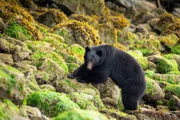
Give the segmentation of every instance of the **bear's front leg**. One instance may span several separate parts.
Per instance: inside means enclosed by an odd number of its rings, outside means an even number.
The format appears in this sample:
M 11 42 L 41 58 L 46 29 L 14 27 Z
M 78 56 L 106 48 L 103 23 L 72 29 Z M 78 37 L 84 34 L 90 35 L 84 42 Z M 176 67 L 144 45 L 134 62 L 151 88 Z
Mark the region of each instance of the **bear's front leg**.
M 68 74 L 68 78 L 72 79 L 76 79 L 80 82 L 85 83 L 89 81 L 88 77 L 90 73 L 89 72 L 86 68 L 86 65 L 84 64 L 82 65 L 78 68 L 72 73 Z

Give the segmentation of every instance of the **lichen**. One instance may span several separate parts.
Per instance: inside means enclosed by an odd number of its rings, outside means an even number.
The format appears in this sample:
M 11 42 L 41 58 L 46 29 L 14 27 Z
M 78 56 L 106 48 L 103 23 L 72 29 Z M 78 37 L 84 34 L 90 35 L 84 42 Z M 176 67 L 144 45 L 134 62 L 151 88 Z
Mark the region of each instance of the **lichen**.
M 48 116 L 52 117 L 58 115 L 58 114 L 63 112 L 66 111 L 76 108 L 79 108 L 79 106 L 69 99 L 65 94 L 61 93 L 59 93 L 51 91 L 39 91 L 35 92 L 31 94 L 27 97 L 27 105 L 31 105 L 30 106 L 39 108 L 41 111 L 43 113 Z

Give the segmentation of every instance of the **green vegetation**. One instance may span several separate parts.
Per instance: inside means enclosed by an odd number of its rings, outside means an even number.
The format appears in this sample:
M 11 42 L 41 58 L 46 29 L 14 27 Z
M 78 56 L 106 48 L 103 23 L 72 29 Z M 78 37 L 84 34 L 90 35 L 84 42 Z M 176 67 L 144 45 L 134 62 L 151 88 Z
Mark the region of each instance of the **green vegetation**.
M 25 40 L 30 39 L 33 37 L 28 33 L 27 29 L 20 25 L 14 21 L 10 21 L 10 23 L 9 23 L 7 28 L 5 30 L 5 34 L 11 37 L 18 39 Z
M 161 59 L 159 59 L 157 65 L 157 71 L 160 73 L 167 73 L 173 71 L 178 71 L 178 65 L 175 60 L 170 60 L 163 58 Z
M 54 92 L 52 91 L 39 91 L 35 92 L 31 94 L 27 97 L 27 105 L 28 105 L 39 108 L 45 115 L 52 117 L 57 115 L 62 112 L 70 110 L 75 108 L 79 108 L 79 106 L 69 99 L 66 95 L 66 94 Z
M 76 109 L 75 110 L 71 110 L 71 111 L 64 112 L 58 115 L 57 117 L 53 118 L 53 120 L 108 120 L 105 116 L 95 111 L 88 110 L 84 110 Z

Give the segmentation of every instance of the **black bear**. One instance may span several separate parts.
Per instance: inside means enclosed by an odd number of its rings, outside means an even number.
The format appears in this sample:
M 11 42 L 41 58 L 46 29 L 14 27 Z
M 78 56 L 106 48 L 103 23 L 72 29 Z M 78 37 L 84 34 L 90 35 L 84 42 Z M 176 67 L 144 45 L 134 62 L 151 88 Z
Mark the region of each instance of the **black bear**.
M 146 87 L 146 84 L 144 76 L 144 72 L 141 67 L 135 59 L 131 56 L 125 52 L 121 50 L 119 50 L 109 45 L 99 45 L 101 46 L 96 46 L 91 48 L 87 47 L 85 52 L 84 59 L 85 62 L 77 69 L 72 73 L 67 76 L 70 78 L 75 78 L 80 82 L 90 83 L 95 84 L 101 83 L 105 81 L 110 77 L 116 85 L 117 84 L 122 90 L 122 100 L 125 110 L 136 110 L 138 106 L 139 101 L 143 95 Z

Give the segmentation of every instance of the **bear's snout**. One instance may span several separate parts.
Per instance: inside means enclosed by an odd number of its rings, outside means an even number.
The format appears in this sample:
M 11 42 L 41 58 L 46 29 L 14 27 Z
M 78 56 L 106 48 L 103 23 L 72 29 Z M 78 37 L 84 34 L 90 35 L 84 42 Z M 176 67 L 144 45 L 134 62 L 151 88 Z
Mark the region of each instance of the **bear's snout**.
M 88 71 L 92 70 L 93 66 L 94 63 L 91 61 L 87 63 L 87 69 Z

